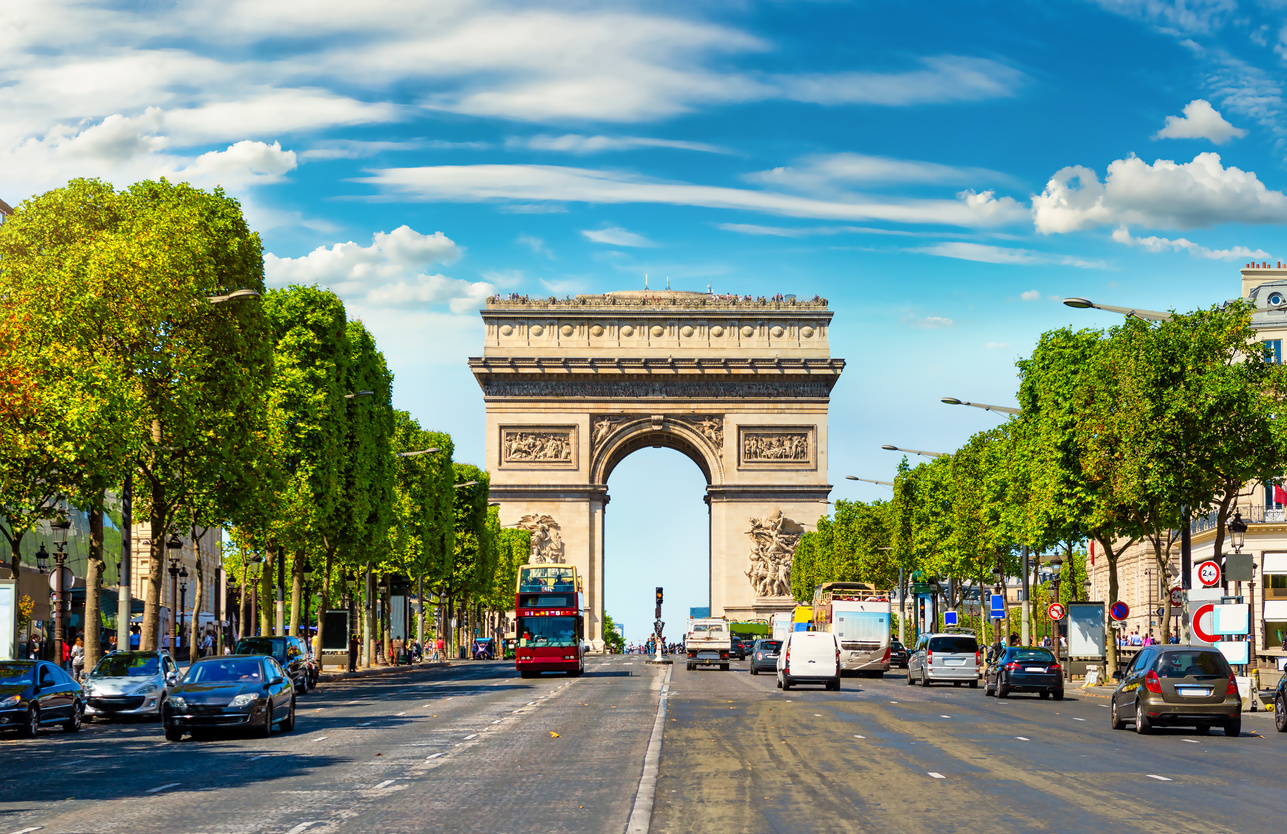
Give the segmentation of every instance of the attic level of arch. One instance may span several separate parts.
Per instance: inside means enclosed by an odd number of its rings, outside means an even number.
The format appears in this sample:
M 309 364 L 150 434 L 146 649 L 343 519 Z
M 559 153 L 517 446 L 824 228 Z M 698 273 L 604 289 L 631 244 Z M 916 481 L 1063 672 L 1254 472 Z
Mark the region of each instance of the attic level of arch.
M 564 375 L 660 375 L 717 373 L 753 375 L 794 374 L 838 376 L 846 362 L 842 359 L 811 357 L 721 357 L 717 356 L 685 357 L 613 356 L 581 357 L 485 356 L 469 358 L 470 369 L 476 374 L 521 374 L 526 373 Z

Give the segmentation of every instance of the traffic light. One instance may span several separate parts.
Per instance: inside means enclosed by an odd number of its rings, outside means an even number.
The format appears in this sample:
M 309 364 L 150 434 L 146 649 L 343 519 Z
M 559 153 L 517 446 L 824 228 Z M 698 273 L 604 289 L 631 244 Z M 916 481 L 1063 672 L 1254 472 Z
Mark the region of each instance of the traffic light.
M 661 605 L 663 602 L 663 587 L 656 587 L 655 592 L 655 600 L 657 605 Z

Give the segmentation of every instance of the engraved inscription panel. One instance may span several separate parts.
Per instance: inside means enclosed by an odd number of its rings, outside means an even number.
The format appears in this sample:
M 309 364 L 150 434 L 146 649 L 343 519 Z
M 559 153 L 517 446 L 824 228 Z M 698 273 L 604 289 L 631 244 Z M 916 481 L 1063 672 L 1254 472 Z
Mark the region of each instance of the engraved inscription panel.
M 533 467 L 576 468 L 578 459 L 577 448 L 577 426 L 501 426 L 500 431 L 500 462 L 502 466 L 517 467 Z
M 811 426 L 787 426 L 783 427 L 740 427 L 738 441 L 739 466 L 746 468 L 816 468 L 816 451 L 815 428 Z

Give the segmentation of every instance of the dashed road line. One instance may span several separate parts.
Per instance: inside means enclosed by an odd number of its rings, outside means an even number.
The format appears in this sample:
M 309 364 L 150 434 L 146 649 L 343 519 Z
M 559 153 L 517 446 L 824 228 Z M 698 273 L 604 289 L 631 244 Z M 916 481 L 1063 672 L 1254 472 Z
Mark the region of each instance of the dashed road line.
M 937 772 L 930 771 L 932 772 L 927 772 L 929 776 L 936 779 L 943 779 L 947 778 L 942 774 Z
M 946 719 L 950 719 L 951 717 L 950 715 L 942 714 L 941 713 L 940 717 Z
M 1148 778 L 1166 782 L 1173 781 L 1171 778 L 1153 774 L 1146 774 Z
M 404 716 L 408 713 L 404 712 L 397 713 L 395 717 L 399 717 Z
M 1199 744 L 1200 742 L 1196 740 L 1192 739 L 1181 739 L 1181 741 L 1189 743 Z
M 15 831 L 10 834 L 31 834 L 31 832 L 35 832 L 43 829 L 43 826 L 34 826 Z
M 301 823 L 289 830 L 286 834 L 300 834 L 313 826 L 318 824 L 318 821 L 310 821 Z
M 174 783 L 171 783 L 151 788 L 144 792 L 148 794 L 154 794 L 180 785 L 183 783 L 178 782 Z
M 1018 740 L 1027 742 L 1031 740 L 1029 738 L 1020 736 L 1018 736 L 1014 737 Z
M 388 787 L 397 781 L 395 777 L 394 779 L 389 779 L 382 782 L 375 786 L 375 790 L 380 790 Z
M 330 737 L 328 736 L 321 736 L 313 739 L 312 740 L 312 741 L 317 742 L 328 739 Z
M 480 735 L 477 733 L 475 733 L 464 737 L 465 742 L 466 741 L 471 740 L 476 738 Z
M 444 755 L 443 751 L 429 755 L 426 759 L 426 762 L 440 757 Z
M 866 737 L 862 735 L 859 735 L 855 734 L 854 737 L 858 739 L 866 739 Z
M 1087 719 L 1077 717 L 1073 717 L 1072 720 L 1085 722 Z

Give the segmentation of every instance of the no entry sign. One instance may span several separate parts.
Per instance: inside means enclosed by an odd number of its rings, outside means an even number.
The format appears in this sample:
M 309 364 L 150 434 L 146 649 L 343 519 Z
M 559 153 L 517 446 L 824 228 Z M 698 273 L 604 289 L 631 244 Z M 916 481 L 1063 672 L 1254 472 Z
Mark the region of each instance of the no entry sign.
M 1110 615 L 1113 620 L 1125 620 L 1129 615 L 1129 607 L 1125 602 L 1117 601 L 1110 608 Z
M 1063 604 L 1055 602 L 1050 604 L 1048 611 L 1048 618 L 1051 620 L 1062 620 L 1066 615 L 1066 610 Z
M 1219 564 L 1212 560 L 1202 562 L 1197 569 L 1198 579 L 1204 587 L 1212 587 L 1220 583 L 1221 575 L 1221 570 Z

